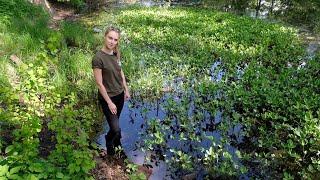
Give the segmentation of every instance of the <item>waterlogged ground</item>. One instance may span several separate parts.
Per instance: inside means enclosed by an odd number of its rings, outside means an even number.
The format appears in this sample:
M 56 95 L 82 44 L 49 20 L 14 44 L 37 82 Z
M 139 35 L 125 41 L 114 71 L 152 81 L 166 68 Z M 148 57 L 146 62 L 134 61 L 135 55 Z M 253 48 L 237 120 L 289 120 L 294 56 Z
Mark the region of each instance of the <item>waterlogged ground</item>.
M 199 149 L 209 149 L 212 145 L 211 137 L 215 139 L 215 142 L 220 143 L 221 133 L 216 128 L 222 120 L 220 111 L 212 115 L 204 110 L 201 111 L 201 121 L 195 125 L 199 127 L 193 129 L 199 139 L 196 143 L 184 137 L 181 138 L 181 130 L 176 129 L 179 122 L 174 118 L 168 121 L 169 116 L 168 111 L 169 102 L 172 101 L 181 105 L 181 98 L 186 95 L 180 85 L 184 83 L 182 78 L 176 78 L 172 83 L 166 82 L 163 89 L 166 91 L 160 99 L 154 100 L 149 100 L 145 98 L 134 97 L 129 101 L 125 103 L 120 119 L 120 124 L 122 131 L 122 141 L 123 147 L 130 160 L 135 163 L 140 165 L 145 164 L 151 164 L 153 172 L 149 179 L 173 179 L 190 176 L 194 177 L 198 179 L 203 179 L 207 173 L 202 166 L 200 162 L 194 170 L 190 171 L 184 171 L 178 168 L 170 167 L 169 161 L 173 156 L 172 149 L 181 150 L 190 154 L 194 157 L 201 158 L 205 154 Z M 148 150 L 145 146 L 145 142 L 151 139 L 148 135 L 151 124 L 148 120 L 157 121 L 165 125 L 169 125 L 170 130 L 163 133 L 166 147 L 153 150 Z M 217 58 L 209 70 L 210 76 L 210 80 L 218 82 L 222 79 L 224 72 L 219 67 L 221 60 Z M 195 99 L 195 95 L 191 93 L 189 99 L 187 106 L 187 116 L 192 117 L 199 113 L 194 104 Z M 241 134 L 241 125 L 238 125 L 228 130 L 228 134 L 234 138 L 235 142 L 241 143 L 243 138 Z M 109 129 L 106 120 L 102 131 L 98 136 L 96 141 L 102 149 L 105 149 L 105 136 Z M 240 161 L 235 153 L 237 149 L 230 145 L 224 148 L 232 155 L 234 161 Z M 240 177 L 248 180 L 253 174 L 243 173 Z M 239 76 L 244 72 L 239 72 Z M 160 132 L 165 129 L 159 129 Z M 180 92 L 178 93 L 171 93 L 173 92 Z
M 124 150 L 132 161 L 139 164 L 150 164 L 153 168 L 152 179 L 173 179 L 189 176 L 199 179 L 208 178 L 234 178 L 238 179 L 298 177 L 298 167 L 307 167 L 311 161 L 307 160 L 300 164 L 299 157 L 302 152 L 297 148 L 292 152 L 296 146 L 291 144 L 292 140 L 283 140 L 282 136 L 297 138 L 286 127 L 302 129 L 286 119 L 305 117 L 304 111 L 298 115 L 296 110 L 288 109 L 286 104 L 299 103 L 299 92 L 305 92 L 294 84 L 296 73 L 303 78 L 303 70 L 313 79 L 313 63 L 317 55 L 318 41 L 312 40 L 306 49 L 298 37 L 298 30 L 280 25 L 246 17 L 239 17 L 206 9 L 172 7 L 168 8 L 152 8 L 128 7 L 100 13 L 90 25 L 95 29 L 104 29 L 106 23 L 116 25 L 122 28 L 122 54 L 123 69 L 128 77 L 133 99 L 126 103 L 121 118 Z M 104 130 L 96 140 L 104 147 L 104 135 L 109 129 L 105 123 Z M 317 81 L 310 81 L 311 89 Z M 309 105 L 314 103 L 311 97 Z M 316 107 L 311 110 L 316 114 Z M 89 16 L 85 21 L 91 21 Z M 292 161 L 289 165 L 286 161 Z M 296 157 L 296 161 L 291 160 Z
M 208 112 L 204 110 L 197 110 L 195 107 L 195 97 L 191 88 L 189 93 L 184 93 L 182 85 L 184 82 L 183 78 L 177 78 L 169 84 L 168 80 L 164 85 L 164 92 L 162 97 L 156 100 L 138 97 L 134 97 L 129 101 L 125 103 L 120 119 L 120 124 L 122 131 L 122 141 L 123 147 L 130 161 L 140 165 L 144 164 L 148 164 L 152 166 L 152 174 L 149 179 L 173 179 L 190 176 L 197 179 L 202 179 L 208 174 L 199 160 L 192 170 L 185 170 L 180 167 L 175 167 L 169 163 L 174 157 L 173 150 L 180 150 L 189 154 L 194 158 L 202 159 L 204 155 L 203 149 L 208 149 L 213 146 L 213 142 L 219 144 L 221 139 L 221 133 L 217 128 L 222 121 L 221 112 L 219 111 L 212 115 Z M 200 122 L 196 122 L 192 131 L 195 131 L 195 136 L 200 139 L 195 141 L 183 136 L 183 130 L 179 129 L 179 121 L 175 118 L 170 119 L 170 112 L 169 104 L 174 102 L 183 107 L 183 97 L 189 95 L 186 107 L 186 117 L 194 117 L 200 112 Z M 222 79 L 224 72 L 219 67 L 221 60 L 217 58 L 209 70 L 210 80 L 218 82 Z M 151 134 L 151 138 L 149 133 L 158 133 L 162 131 L 164 137 L 157 137 L 164 141 L 165 147 L 148 149 L 147 142 L 155 138 Z M 240 124 L 229 129 L 227 134 L 237 143 L 241 143 L 243 140 Z M 109 129 L 105 120 L 102 131 L 97 138 L 96 141 L 101 148 L 105 149 L 105 136 Z M 232 144 L 224 147 L 225 151 L 229 152 L 232 156 L 233 161 L 240 163 L 236 153 L 237 149 Z M 256 174 L 252 168 L 248 173 L 244 173 L 239 176 L 242 179 L 248 179 Z M 159 125 L 167 126 L 167 128 L 158 129 L 156 132 L 149 132 L 153 128 L 153 122 L 159 122 Z M 239 71 L 239 77 L 243 72 Z M 149 144 L 149 147 L 154 144 Z M 212 137 L 214 140 L 212 143 Z

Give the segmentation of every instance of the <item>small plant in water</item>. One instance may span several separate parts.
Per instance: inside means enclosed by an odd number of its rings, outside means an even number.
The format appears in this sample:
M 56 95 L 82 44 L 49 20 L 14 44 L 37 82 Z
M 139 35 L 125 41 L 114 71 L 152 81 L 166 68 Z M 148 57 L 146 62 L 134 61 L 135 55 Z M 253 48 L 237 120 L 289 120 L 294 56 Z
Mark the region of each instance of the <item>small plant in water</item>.
M 128 173 L 129 177 L 130 180 L 145 180 L 147 179 L 145 175 L 146 174 L 144 174 L 140 172 L 138 172 L 138 165 L 130 162 L 126 159 L 125 161 L 126 165 L 126 172 Z
M 117 146 L 116 148 L 115 146 L 115 156 L 118 158 L 126 158 L 125 155 L 124 150 L 121 146 Z
M 178 151 L 173 149 L 169 150 L 174 154 L 172 158 L 171 159 L 171 163 L 172 163 L 177 166 L 181 167 L 183 170 L 190 171 L 193 169 L 193 163 L 190 155 L 179 150 Z

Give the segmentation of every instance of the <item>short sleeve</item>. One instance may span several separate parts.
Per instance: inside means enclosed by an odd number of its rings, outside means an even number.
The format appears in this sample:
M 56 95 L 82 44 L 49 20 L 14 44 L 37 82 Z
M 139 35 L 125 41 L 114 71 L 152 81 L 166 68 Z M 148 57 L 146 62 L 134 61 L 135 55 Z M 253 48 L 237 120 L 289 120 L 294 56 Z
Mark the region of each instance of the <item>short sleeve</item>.
M 101 58 L 98 57 L 100 56 L 95 55 L 92 60 L 92 69 L 96 68 L 103 69 L 103 64 Z

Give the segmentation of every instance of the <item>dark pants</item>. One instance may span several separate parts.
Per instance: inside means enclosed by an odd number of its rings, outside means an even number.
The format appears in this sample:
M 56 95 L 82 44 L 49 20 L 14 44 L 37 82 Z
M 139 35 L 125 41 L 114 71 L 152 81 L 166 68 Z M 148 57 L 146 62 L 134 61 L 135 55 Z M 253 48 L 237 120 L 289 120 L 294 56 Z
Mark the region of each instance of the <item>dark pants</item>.
M 121 141 L 120 143 L 121 135 L 121 130 L 119 126 L 119 120 L 120 116 L 124 103 L 124 92 L 122 92 L 122 93 L 116 96 L 110 98 L 117 108 L 117 114 L 113 115 L 109 109 L 109 108 L 107 103 L 99 93 L 99 101 L 102 107 L 102 108 L 110 129 L 105 137 L 106 141 L 107 153 L 113 155 L 114 153 L 114 147 L 121 146 Z

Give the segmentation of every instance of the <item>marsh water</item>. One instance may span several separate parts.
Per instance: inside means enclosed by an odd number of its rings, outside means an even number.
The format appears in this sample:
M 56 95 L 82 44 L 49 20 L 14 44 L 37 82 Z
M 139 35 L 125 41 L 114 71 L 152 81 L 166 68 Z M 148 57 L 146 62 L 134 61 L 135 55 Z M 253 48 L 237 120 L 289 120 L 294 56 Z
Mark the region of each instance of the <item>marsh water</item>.
M 148 119 L 157 118 L 162 120 L 166 117 L 166 113 L 160 104 L 152 103 L 136 103 L 135 106 L 131 107 L 132 106 L 131 102 L 126 102 L 123 109 L 120 119 L 120 125 L 122 132 L 122 139 L 121 141 L 125 152 L 129 159 L 134 163 L 141 165 L 145 163 L 149 164 L 153 166 L 153 172 L 150 179 L 173 179 L 175 171 L 174 169 L 170 169 L 164 160 L 161 160 L 156 157 L 154 160 L 147 162 L 146 157 L 150 157 L 153 152 L 144 152 L 139 149 L 139 144 L 145 140 L 143 134 L 145 124 Z M 220 133 L 213 130 L 213 126 L 221 121 L 221 113 L 217 113 L 214 119 L 210 119 L 210 115 L 208 113 L 206 116 L 207 122 L 203 125 L 207 127 L 206 136 L 213 136 L 217 139 L 221 138 L 220 137 Z M 166 146 L 173 148 L 183 149 L 191 153 L 196 154 L 199 152 L 191 152 L 188 146 L 184 146 L 185 144 L 176 139 L 169 139 Z M 105 136 L 109 129 L 109 128 L 105 120 L 103 127 L 103 132 L 98 136 L 97 141 L 101 148 L 105 148 Z M 208 140 L 203 140 L 199 145 L 205 148 L 211 147 L 211 142 Z M 202 179 L 204 173 L 200 166 L 197 175 L 197 179 Z M 236 150 L 232 147 L 228 147 L 228 149 L 233 155 Z M 240 129 L 239 128 L 234 131 L 238 133 Z M 167 156 L 170 156 L 170 152 L 167 152 Z M 165 100 L 165 97 L 162 99 Z
M 146 163 L 152 166 L 153 173 L 149 179 L 173 179 L 180 178 L 187 174 L 184 172 L 179 172 L 179 169 L 175 169 L 166 162 L 163 157 L 169 158 L 173 156 L 169 149 L 178 149 L 188 153 L 193 157 L 203 157 L 203 153 L 199 151 L 200 148 L 209 149 L 212 145 L 212 140 L 205 138 L 201 138 L 201 141 L 197 143 L 189 141 L 186 142 L 179 139 L 180 132 L 175 130 L 169 132 L 171 133 L 164 136 L 167 136 L 166 145 L 167 149 L 159 151 L 163 152 L 149 151 L 140 151 L 140 144 L 148 138 L 146 135 L 146 130 L 147 120 L 156 119 L 162 122 L 168 115 L 165 109 L 168 101 L 172 100 L 179 104 L 181 103 L 181 98 L 186 95 L 189 96 L 190 102 L 189 100 L 187 113 L 189 117 L 193 116 L 196 112 L 194 102 L 194 96 L 191 92 L 187 93 L 182 91 L 181 84 L 183 84 L 184 78 L 176 78 L 172 84 L 171 87 L 175 93 L 169 92 L 165 93 L 160 99 L 152 100 L 138 98 L 139 100 L 132 99 L 132 100 L 125 102 L 123 110 L 120 119 L 120 125 L 122 133 L 122 143 L 124 150 L 131 162 L 141 165 Z M 221 133 L 215 128 L 222 120 L 222 112 L 218 111 L 213 115 L 203 110 L 202 120 L 194 130 L 202 137 L 201 133 L 205 133 L 205 136 L 213 137 L 218 143 L 221 138 Z M 222 78 L 225 72 L 218 67 L 221 65 L 221 60 L 217 59 L 209 69 L 211 81 L 220 81 Z M 103 126 L 103 132 L 100 133 L 96 140 L 101 148 L 105 149 L 105 136 L 109 129 L 109 128 L 105 120 Z M 237 142 L 242 142 L 241 130 L 241 126 L 239 125 L 229 130 L 229 134 L 234 136 Z M 196 174 L 196 179 L 202 179 L 207 174 L 203 167 L 199 164 L 192 173 Z M 235 154 L 236 148 L 230 145 L 225 147 L 226 151 L 233 155 L 234 161 L 239 161 Z M 248 179 L 249 175 L 244 173 L 240 178 Z M 177 121 L 174 117 L 171 121 Z M 151 157 L 151 161 L 146 159 Z M 243 72 L 239 71 L 239 75 Z M 172 129 L 175 128 L 173 124 Z
M 153 173 L 149 179 L 174 179 L 178 177 L 180 178 L 186 174 L 178 171 L 170 166 L 162 157 L 165 155 L 165 157 L 169 158 L 173 155 L 168 151 L 161 152 L 161 158 L 156 151 L 141 151 L 140 146 L 146 139 L 146 129 L 147 121 L 153 119 L 157 119 L 162 122 L 168 115 L 165 109 L 168 100 L 173 100 L 179 103 L 183 95 L 182 88 L 180 87 L 183 82 L 183 78 L 176 78 L 171 86 L 176 93 L 167 92 L 159 99 L 155 100 L 151 100 L 140 98 L 134 98 L 126 102 L 125 103 L 120 119 L 120 125 L 122 132 L 122 142 L 124 150 L 131 162 L 141 165 L 146 163 L 152 166 Z M 172 135 L 171 138 L 167 138 L 166 146 L 169 148 L 180 149 L 190 154 L 195 157 L 203 156 L 203 154 L 195 149 L 203 148 L 207 149 L 212 145 L 212 141 L 204 138 L 200 143 L 182 142 L 178 139 L 179 133 L 173 133 L 171 134 L 166 134 L 166 136 Z M 203 113 L 203 120 L 195 131 L 203 131 L 206 136 L 210 136 L 219 141 L 222 133 L 214 128 L 222 121 L 222 112 L 216 112 L 216 114 L 211 114 L 205 111 Z M 217 59 L 213 63 L 209 70 L 211 81 L 220 81 L 225 73 L 220 67 L 221 63 L 221 59 Z M 305 63 L 315 55 L 319 47 L 319 41 L 311 41 L 306 50 L 307 56 L 304 63 Z M 237 143 L 241 143 L 243 140 L 240 124 L 228 130 L 228 134 L 234 137 Z M 103 130 L 97 137 L 96 141 L 101 148 L 105 149 L 105 136 L 109 129 L 106 121 L 104 121 Z M 249 168 L 248 172 L 240 176 L 239 179 L 250 179 L 250 177 L 262 177 L 255 170 Z M 200 165 L 192 172 L 196 175 L 196 179 L 202 179 L 206 174 L 204 168 Z M 191 100 L 189 103 L 188 116 L 192 116 L 195 111 L 195 107 L 193 102 L 194 98 L 192 94 L 188 93 Z M 239 161 L 235 155 L 236 148 L 230 145 L 224 148 L 233 156 L 233 161 Z M 238 69 L 238 75 L 240 79 L 245 69 Z
M 151 100 L 140 98 L 135 99 L 134 96 L 132 100 L 125 102 L 123 110 L 120 119 L 120 125 L 122 132 L 122 143 L 124 150 L 131 162 L 141 165 L 146 163 L 151 165 L 153 173 L 149 179 L 173 179 L 180 178 L 189 173 L 178 172 L 164 160 L 163 155 L 168 159 L 173 155 L 168 151 L 163 151 L 160 154 L 154 151 L 141 151 L 141 145 L 146 139 L 146 129 L 147 121 L 153 119 L 157 119 L 162 122 L 168 115 L 165 107 L 169 99 L 173 99 L 175 102 L 179 102 L 181 98 L 181 94 L 185 95 L 180 88 L 180 84 L 183 83 L 183 78 L 178 77 L 172 82 L 166 82 L 172 84 L 171 88 L 180 93 L 174 93 L 168 92 L 164 93 L 162 97 L 156 100 Z M 175 149 L 180 149 L 194 156 L 192 157 L 203 156 L 202 152 L 195 150 L 201 148 L 207 149 L 212 145 L 212 141 L 205 138 L 199 143 L 186 142 L 182 142 L 175 136 L 179 136 L 179 132 L 165 135 L 172 138 L 167 138 L 166 145 L 168 148 Z M 222 133 L 216 130 L 216 125 L 223 121 L 222 112 L 217 111 L 214 115 L 204 111 L 203 116 L 204 120 L 200 123 L 199 128 L 195 131 L 203 131 L 206 136 L 210 136 L 219 141 Z M 211 81 L 220 81 L 226 73 L 223 69 L 219 68 L 222 60 L 218 59 L 213 61 L 211 66 L 209 69 Z M 313 58 L 319 47 L 319 40 L 314 40 L 309 42 L 308 46 L 306 48 L 306 57 L 301 66 L 305 65 L 309 59 Z M 243 137 L 240 124 L 228 130 L 228 134 L 234 137 L 236 142 L 240 144 L 243 140 Z M 105 120 L 103 126 L 103 131 L 97 136 L 96 141 L 101 148 L 105 149 L 105 136 L 109 129 L 109 128 Z M 250 166 L 248 172 L 239 176 L 239 179 L 249 179 L 252 177 L 258 177 L 263 178 L 256 169 L 250 169 Z M 206 172 L 200 164 L 190 173 L 194 173 L 196 179 L 202 179 L 206 176 Z M 235 154 L 236 148 L 229 144 L 225 149 L 231 154 L 235 162 L 239 161 Z M 189 106 L 188 115 L 192 116 L 195 108 L 193 104 L 193 100 L 192 93 L 187 93 L 191 100 Z M 151 0 L 147 1 L 139 1 L 142 6 L 151 6 L 158 5 L 160 4 Z M 267 17 L 268 12 L 262 12 L 258 18 L 262 18 L 263 19 Z M 253 17 L 255 16 L 255 10 L 250 11 L 250 9 L 246 15 Z M 238 69 L 238 77 L 239 79 L 246 69 Z M 119 1 L 115 6 L 125 6 L 126 4 Z

